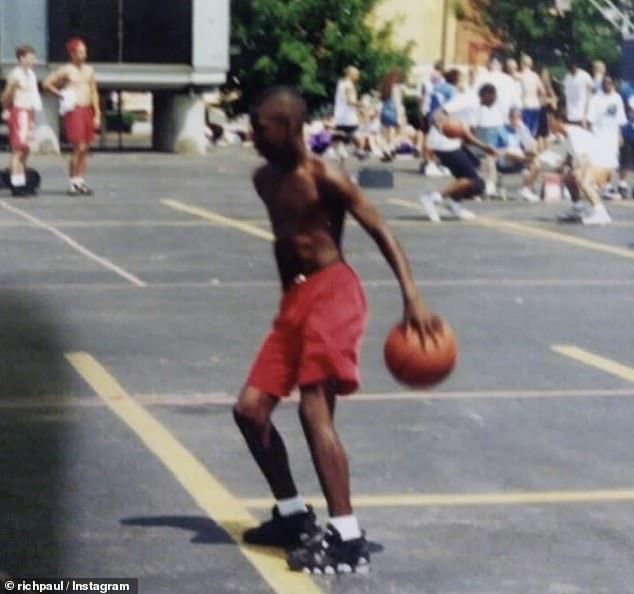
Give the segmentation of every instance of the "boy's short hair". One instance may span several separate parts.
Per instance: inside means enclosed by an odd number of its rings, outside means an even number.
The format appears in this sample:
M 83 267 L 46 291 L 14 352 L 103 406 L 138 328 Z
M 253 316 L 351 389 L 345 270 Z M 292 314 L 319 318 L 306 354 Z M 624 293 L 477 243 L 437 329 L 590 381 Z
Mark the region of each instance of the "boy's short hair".
M 18 60 L 28 54 L 36 54 L 35 49 L 31 46 L 27 44 L 21 44 L 16 47 L 15 52 L 16 57 Z
M 497 94 L 497 92 L 496 88 L 493 84 L 489 83 L 485 83 L 479 90 L 478 95 L 479 93 L 479 97 L 484 97 L 482 96 L 488 95 Z

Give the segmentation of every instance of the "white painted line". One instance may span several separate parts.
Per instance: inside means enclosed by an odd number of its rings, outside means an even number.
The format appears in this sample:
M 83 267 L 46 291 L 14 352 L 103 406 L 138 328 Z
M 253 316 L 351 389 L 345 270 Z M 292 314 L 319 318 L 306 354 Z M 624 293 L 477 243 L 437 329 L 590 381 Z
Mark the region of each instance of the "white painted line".
M 0 199 L 0 206 L 13 213 L 27 220 L 33 225 L 49 232 L 65 243 L 73 249 L 92 261 L 113 272 L 138 287 L 147 287 L 146 283 L 137 277 L 110 261 L 96 254 L 73 239 L 58 229 L 30 214 Z

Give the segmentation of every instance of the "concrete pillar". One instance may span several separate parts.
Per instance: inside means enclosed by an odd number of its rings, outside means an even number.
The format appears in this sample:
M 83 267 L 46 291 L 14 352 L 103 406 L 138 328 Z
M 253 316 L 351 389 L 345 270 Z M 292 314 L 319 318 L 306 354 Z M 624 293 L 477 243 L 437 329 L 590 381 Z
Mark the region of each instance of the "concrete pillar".
M 187 154 L 205 154 L 208 142 L 205 136 L 205 108 L 202 96 L 194 94 L 179 94 L 168 91 L 158 91 L 153 93 L 153 148 L 157 150 Z

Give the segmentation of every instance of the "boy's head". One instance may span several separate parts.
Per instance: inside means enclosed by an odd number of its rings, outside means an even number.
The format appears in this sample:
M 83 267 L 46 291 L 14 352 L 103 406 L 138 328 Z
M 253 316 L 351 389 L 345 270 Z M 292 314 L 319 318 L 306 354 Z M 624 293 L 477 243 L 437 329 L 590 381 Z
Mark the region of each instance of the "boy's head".
M 86 46 L 84 42 L 81 38 L 77 37 L 73 37 L 66 42 L 66 50 L 70 58 L 73 62 L 82 63 L 86 61 L 87 57 L 87 50 Z
M 495 103 L 497 98 L 497 92 L 495 86 L 489 83 L 486 83 L 480 88 L 479 93 L 480 103 L 485 106 L 489 107 Z
M 510 127 L 515 130 L 519 130 L 523 122 L 521 109 L 517 108 L 518 107 L 514 107 L 509 110 L 508 118 Z
M 306 105 L 298 91 L 289 87 L 279 86 L 265 91 L 258 99 L 252 108 L 250 114 L 251 125 L 253 129 L 254 143 L 257 150 L 267 161 L 291 166 L 297 164 L 305 155 L 305 148 L 303 134 L 303 125 L 306 118 Z
M 345 77 L 354 82 L 358 81 L 360 77 L 360 73 L 359 69 L 354 66 L 348 66 L 344 71 L 344 73 Z
M 614 82 L 611 76 L 607 75 L 605 75 L 601 83 L 601 87 L 602 91 L 606 94 L 609 94 L 615 91 L 615 87 Z
M 32 46 L 24 44 L 16 47 L 15 54 L 19 65 L 28 68 L 32 67 L 35 63 L 36 57 L 34 48 Z

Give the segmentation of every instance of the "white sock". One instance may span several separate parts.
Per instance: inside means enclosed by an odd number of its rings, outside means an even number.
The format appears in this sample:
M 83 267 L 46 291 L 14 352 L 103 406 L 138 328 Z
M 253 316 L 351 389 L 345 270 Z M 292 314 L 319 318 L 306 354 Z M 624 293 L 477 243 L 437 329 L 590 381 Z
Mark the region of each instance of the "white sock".
M 84 181 L 83 177 L 76 176 L 74 177 L 70 177 L 69 180 L 70 184 L 75 186 L 80 185 L 84 183 Z
M 350 540 L 361 537 L 361 532 L 357 518 L 353 515 L 346 515 L 342 516 L 330 517 L 329 522 L 340 534 L 343 541 Z
M 15 187 L 18 187 L 26 185 L 26 178 L 25 174 L 12 174 L 11 177 L 11 185 Z
M 296 497 L 277 500 L 276 504 L 279 512 L 282 517 L 290 516 L 294 514 L 309 511 L 301 495 L 294 496 Z

